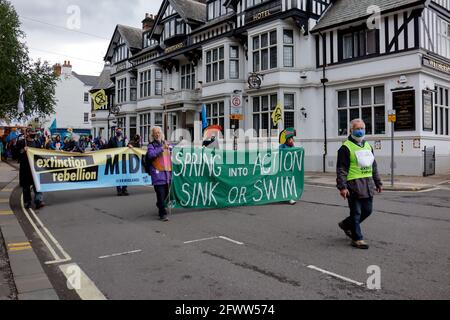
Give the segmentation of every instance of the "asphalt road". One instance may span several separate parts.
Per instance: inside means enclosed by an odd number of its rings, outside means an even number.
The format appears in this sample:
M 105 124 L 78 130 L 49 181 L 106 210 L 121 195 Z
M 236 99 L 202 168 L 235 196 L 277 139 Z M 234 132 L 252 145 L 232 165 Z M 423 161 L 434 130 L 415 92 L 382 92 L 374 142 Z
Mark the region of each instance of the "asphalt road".
M 107 299 L 187 299 L 239 300 L 282 299 L 291 300 L 310 299 L 450 299 L 450 185 L 445 189 L 422 193 L 385 193 L 375 198 L 375 213 L 364 226 L 363 230 L 371 248 L 367 251 L 355 250 L 336 224 L 347 216 L 347 206 L 334 189 L 307 186 L 302 202 L 294 206 L 285 204 L 217 210 L 195 211 L 177 210 L 171 214 L 169 223 L 158 222 L 155 195 L 151 188 L 130 188 L 131 197 L 116 197 L 114 189 L 72 191 L 45 194 L 47 207 L 36 213 L 39 219 L 73 263 L 77 264 Z M 60 264 L 44 265 L 54 258 L 27 220 L 20 207 L 18 189 L 14 194 L 14 208 L 61 299 L 79 299 L 78 294 L 67 288 L 66 279 L 59 268 Z M 381 271 L 381 290 L 369 290 L 366 286 L 368 266 L 378 266 Z M 58 255 L 64 256 L 53 242 L 48 241 Z

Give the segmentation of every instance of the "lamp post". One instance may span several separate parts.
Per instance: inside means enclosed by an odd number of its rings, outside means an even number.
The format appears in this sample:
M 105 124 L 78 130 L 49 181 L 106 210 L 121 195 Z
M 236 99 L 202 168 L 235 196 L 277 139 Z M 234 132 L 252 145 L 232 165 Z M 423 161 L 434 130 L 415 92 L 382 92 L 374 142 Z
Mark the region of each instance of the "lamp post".
M 120 105 L 114 105 L 108 109 L 109 113 L 107 118 L 108 128 L 108 141 L 109 141 L 111 136 L 110 133 L 111 133 L 110 126 L 110 119 L 112 114 L 114 114 L 114 116 L 117 116 L 120 112 Z

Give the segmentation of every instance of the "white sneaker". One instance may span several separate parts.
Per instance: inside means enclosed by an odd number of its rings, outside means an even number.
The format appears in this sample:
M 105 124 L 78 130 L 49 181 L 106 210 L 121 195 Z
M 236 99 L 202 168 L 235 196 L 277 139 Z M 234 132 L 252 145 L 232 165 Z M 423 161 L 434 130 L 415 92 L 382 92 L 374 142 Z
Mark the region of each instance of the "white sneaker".
M 290 200 L 289 203 L 291 205 L 295 205 L 297 202 L 293 200 Z

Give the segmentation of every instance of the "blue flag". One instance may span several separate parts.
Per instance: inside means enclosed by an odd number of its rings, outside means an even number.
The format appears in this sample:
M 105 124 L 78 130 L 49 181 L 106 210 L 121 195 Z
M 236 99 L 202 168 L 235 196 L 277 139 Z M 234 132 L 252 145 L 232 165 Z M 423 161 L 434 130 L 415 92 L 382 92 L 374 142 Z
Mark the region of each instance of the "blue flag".
M 206 106 L 207 105 L 203 104 L 202 109 L 202 114 L 201 112 L 202 120 L 202 130 L 205 130 L 208 126 L 207 115 Z
M 50 127 L 51 128 L 49 128 L 52 133 L 57 130 L 57 126 L 56 117 L 55 119 Z

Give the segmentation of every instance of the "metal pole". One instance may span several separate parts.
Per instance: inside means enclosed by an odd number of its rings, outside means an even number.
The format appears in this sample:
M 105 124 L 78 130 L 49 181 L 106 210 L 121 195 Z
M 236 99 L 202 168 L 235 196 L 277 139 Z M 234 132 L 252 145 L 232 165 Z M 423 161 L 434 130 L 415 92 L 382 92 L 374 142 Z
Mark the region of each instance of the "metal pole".
M 391 186 L 394 187 L 394 149 L 395 145 L 394 140 L 394 135 L 395 123 L 393 122 L 391 122 Z

